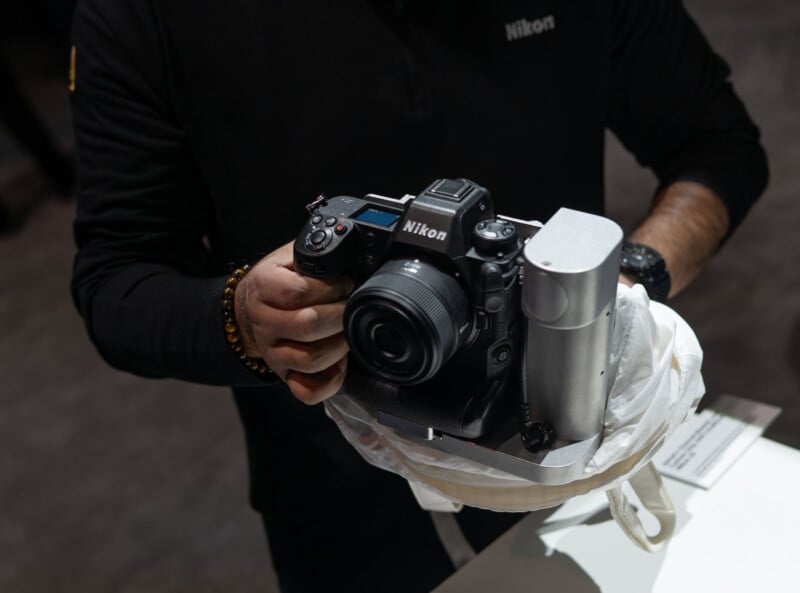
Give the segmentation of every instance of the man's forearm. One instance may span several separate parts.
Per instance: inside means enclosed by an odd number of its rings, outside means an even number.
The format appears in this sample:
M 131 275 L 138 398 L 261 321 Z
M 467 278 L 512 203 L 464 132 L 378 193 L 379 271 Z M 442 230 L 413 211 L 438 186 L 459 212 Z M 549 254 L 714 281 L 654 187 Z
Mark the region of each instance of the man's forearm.
M 671 277 L 670 298 L 678 294 L 699 274 L 710 259 L 727 233 L 729 222 L 727 209 L 721 199 L 707 187 L 694 182 L 680 181 L 667 186 L 656 196 L 649 214 L 627 239 L 631 241 L 648 245 L 656 249 L 663 257 Z

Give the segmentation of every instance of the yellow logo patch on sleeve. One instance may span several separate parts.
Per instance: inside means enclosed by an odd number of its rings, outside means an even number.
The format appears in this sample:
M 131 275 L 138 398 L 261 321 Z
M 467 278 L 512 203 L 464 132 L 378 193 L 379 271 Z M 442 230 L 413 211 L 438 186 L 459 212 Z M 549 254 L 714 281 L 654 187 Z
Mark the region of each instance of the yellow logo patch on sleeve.
M 75 91 L 76 69 L 76 47 L 74 44 L 71 48 L 70 56 L 69 77 L 68 88 L 70 92 Z

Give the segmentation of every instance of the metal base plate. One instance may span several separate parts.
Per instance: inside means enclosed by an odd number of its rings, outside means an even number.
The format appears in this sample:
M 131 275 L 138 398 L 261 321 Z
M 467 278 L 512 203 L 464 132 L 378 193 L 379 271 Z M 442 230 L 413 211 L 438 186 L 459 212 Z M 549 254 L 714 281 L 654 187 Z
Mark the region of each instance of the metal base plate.
M 406 437 L 442 451 L 545 485 L 561 485 L 584 477 L 585 466 L 599 446 L 601 435 L 577 442 L 556 441 L 554 448 L 533 453 L 523 447 L 520 436 L 511 419 L 495 428 L 490 434 L 477 440 L 466 440 L 415 424 L 382 411 L 378 416 L 380 423 L 396 430 Z

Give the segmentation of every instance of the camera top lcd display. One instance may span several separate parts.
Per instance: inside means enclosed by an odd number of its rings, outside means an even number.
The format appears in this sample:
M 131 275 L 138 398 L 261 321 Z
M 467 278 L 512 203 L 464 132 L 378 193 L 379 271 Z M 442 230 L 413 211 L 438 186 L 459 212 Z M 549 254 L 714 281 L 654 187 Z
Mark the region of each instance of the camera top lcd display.
M 373 207 L 368 207 L 353 218 L 360 221 L 385 227 L 391 226 L 400 216 L 393 212 L 381 210 Z

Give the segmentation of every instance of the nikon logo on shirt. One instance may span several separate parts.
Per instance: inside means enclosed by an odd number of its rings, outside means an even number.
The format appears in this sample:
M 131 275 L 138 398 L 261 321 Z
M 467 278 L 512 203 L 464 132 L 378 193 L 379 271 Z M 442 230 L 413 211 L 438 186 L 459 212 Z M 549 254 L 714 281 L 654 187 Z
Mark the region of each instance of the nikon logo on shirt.
M 524 18 L 505 24 L 506 35 L 509 42 L 540 34 L 555 29 L 555 20 L 554 15 L 549 15 L 530 21 Z
M 441 241 L 445 240 L 448 233 L 440 230 L 429 227 L 427 224 L 411 220 L 406 220 L 403 227 L 402 231 Z

